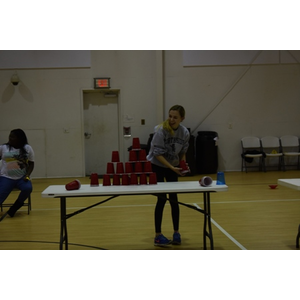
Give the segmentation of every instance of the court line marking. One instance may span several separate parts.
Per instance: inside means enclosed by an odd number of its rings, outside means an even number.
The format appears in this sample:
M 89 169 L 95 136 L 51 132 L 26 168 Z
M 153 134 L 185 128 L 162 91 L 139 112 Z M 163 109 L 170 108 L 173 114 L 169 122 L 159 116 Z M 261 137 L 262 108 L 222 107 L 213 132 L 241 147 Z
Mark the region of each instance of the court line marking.
M 212 223 L 226 236 L 235 244 L 241 249 L 243 250 L 247 250 L 246 248 L 235 239 L 226 231 L 215 221 L 211 218 L 211 223 Z M 194 206 L 198 208 L 199 209 L 201 209 L 201 207 L 199 206 L 195 203 L 194 202 Z
M 240 200 L 234 201 L 213 202 L 211 202 L 211 204 L 215 204 L 236 203 L 245 203 L 266 202 L 273 202 L 300 201 L 300 199 L 272 199 L 270 200 L 246 200 L 238 201 Z M 246 248 L 235 239 L 224 229 L 214 220 L 211 217 L 211 222 L 226 236 L 235 244 L 241 249 L 243 250 L 247 250 Z M 94 207 L 97 208 L 114 208 L 139 207 L 153 207 L 156 205 L 154 204 L 142 204 L 138 205 L 134 204 L 136 205 L 122 205 L 104 206 Z M 51 209 L 34 209 L 37 211 L 41 211 L 60 210 L 60 208 L 55 208 Z M 81 209 L 86 207 L 67 207 L 67 210 L 74 209 Z M 202 208 L 195 203 L 193 203 L 196 207 L 201 209 Z
M 224 229 L 213 219 L 211 217 L 211 223 L 212 223 L 227 237 L 242 250 L 247 250 L 246 248 L 235 239 Z M 156 205 L 154 204 L 143 204 L 139 205 L 133 205 L 105 206 L 93 207 L 96 208 L 119 208 L 138 207 L 150 207 L 150 206 L 154 207 Z M 61 210 L 58 208 L 54 208 L 52 209 L 37 209 L 37 211 L 42 211 L 57 210 Z M 70 207 L 66 209 L 68 210 L 71 209 L 80 209 L 85 207 Z M 201 209 L 201 207 L 195 203 L 192 204 L 199 209 Z
M 217 201 L 211 201 L 211 205 L 216 204 L 231 204 L 235 203 L 236 204 L 243 203 L 272 202 L 279 202 L 296 201 L 300 201 L 300 199 L 273 199 L 269 200 L 246 200 L 226 201 L 221 201 L 215 202 Z M 154 206 L 157 204 L 153 203 L 155 204 L 142 204 L 122 205 L 101 205 L 97 207 L 93 207 L 96 208 L 107 208 L 136 207 L 141 207 L 145 206 L 146 207 Z M 45 208 L 33 209 L 36 211 L 41 211 L 56 210 L 60 210 L 59 206 L 56 208 Z M 78 206 L 80 207 L 68 207 L 66 208 L 67 210 L 72 209 L 81 209 L 86 207 Z M 170 205 L 167 202 L 166 205 Z M 185 203 L 188 204 L 193 204 L 191 203 Z M 28 209 L 24 209 L 24 211 L 27 210 Z
M 271 199 L 267 200 L 244 200 L 228 201 L 222 201 L 214 202 L 216 201 L 211 201 L 211 204 L 215 204 L 232 203 L 248 203 L 265 202 L 285 202 L 290 201 L 294 202 L 296 201 L 300 201 L 300 199 Z
M 156 204 L 144 204 L 138 205 L 134 204 L 136 205 L 110 205 L 112 206 L 104 205 L 100 205 L 92 208 L 95 209 L 112 208 L 121 208 L 138 207 L 155 207 Z M 34 209 L 34 211 L 53 211 L 55 210 L 60 211 L 60 208 L 58 207 L 56 208 L 44 208 Z M 86 208 L 86 206 L 82 207 L 81 206 L 77 207 L 68 207 L 65 209 L 69 210 L 80 209 Z M 25 209 L 22 210 L 27 212 L 27 209 Z M 166 205 L 168 205 L 167 203 Z M 20 210 L 21 212 L 21 209 Z

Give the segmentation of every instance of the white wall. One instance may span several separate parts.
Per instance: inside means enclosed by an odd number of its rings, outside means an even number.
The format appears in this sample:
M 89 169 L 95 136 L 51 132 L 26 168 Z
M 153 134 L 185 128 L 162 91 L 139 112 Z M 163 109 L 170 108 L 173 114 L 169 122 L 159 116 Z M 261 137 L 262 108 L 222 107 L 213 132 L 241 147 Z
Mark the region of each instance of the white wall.
M 7 142 L 8 136 L 11 129 L 18 128 L 24 129 L 36 154 L 36 167 L 32 177 L 49 177 L 84 176 L 84 152 L 82 114 L 82 88 L 93 88 L 93 77 L 111 77 L 111 88 L 121 89 L 119 98 L 121 109 L 120 131 L 125 126 L 131 126 L 132 137 L 141 137 L 141 143 L 146 143 L 148 136 L 156 122 L 156 51 L 91 51 L 91 68 L 79 69 L 25 69 L 17 70 L 18 75 L 21 81 L 19 85 L 15 87 L 10 84 L 10 79 L 15 70 L 0 70 L 0 143 Z M 131 144 L 132 139 L 124 138 L 120 149 L 125 152 L 123 156 L 127 154 L 127 149 Z M 135 118 L 129 122 L 123 120 L 123 115 L 129 115 Z M 141 119 L 145 119 L 147 124 L 141 125 Z
M 219 160 L 220 170 L 240 170 L 240 138 L 251 134 L 259 136 L 270 134 L 276 135 L 293 134 L 300 136 L 299 116 L 300 106 L 300 72 L 299 65 L 277 65 L 245 66 L 183 67 L 182 51 L 165 51 L 163 61 L 159 51 L 91 51 L 91 68 L 71 69 L 17 69 L 21 82 L 16 88 L 10 84 L 10 79 L 15 70 L 0 70 L 0 143 L 6 142 L 10 130 L 19 127 L 25 130 L 36 153 L 36 168 L 32 177 L 45 177 L 84 176 L 84 155 L 82 113 L 82 90 L 93 88 L 93 77 L 111 77 L 111 88 L 120 89 L 119 101 L 120 105 L 120 132 L 124 126 L 132 126 L 132 137 L 140 137 L 141 143 L 146 143 L 149 135 L 162 116 L 160 101 L 162 87 L 157 77 L 162 77 L 164 88 L 164 116 L 167 117 L 167 111 L 171 105 L 179 103 L 185 106 L 188 115 L 184 123 L 196 135 L 199 130 L 217 131 L 219 135 Z M 122 138 L 121 155 L 126 158 L 128 148 L 131 144 L 131 139 Z M 127 115 L 134 118 L 129 122 L 123 117 Z M 146 119 L 146 125 L 141 125 L 141 119 Z M 233 129 L 228 129 L 230 123 Z
M 216 131 L 219 135 L 219 169 L 224 170 L 240 170 L 241 164 L 240 155 L 241 151 L 240 140 L 243 136 L 254 135 L 261 137 L 267 135 L 279 136 L 289 134 L 300 136 L 300 64 L 240 66 L 223 66 L 182 68 L 182 51 L 165 51 L 165 103 L 166 109 L 176 103 L 181 103 L 185 106 L 187 114 L 185 124 L 197 136 L 197 131 Z

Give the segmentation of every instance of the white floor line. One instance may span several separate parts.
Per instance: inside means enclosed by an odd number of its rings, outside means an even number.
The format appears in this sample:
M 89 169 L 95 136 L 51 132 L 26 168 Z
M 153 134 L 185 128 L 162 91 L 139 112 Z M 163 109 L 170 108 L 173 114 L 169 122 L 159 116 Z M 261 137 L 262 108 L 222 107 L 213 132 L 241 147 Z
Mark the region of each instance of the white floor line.
M 210 203 L 212 204 L 233 204 L 260 202 L 279 202 L 296 201 L 300 201 L 300 199 L 274 199 L 270 200 L 247 200 L 227 201 L 214 201 Z M 129 207 L 136 207 L 151 206 L 155 206 L 155 202 L 154 204 L 144 204 L 124 205 L 101 205 L 93 208 L 118 208 L 124 207 L 122 208 Z M 59 207 L 55 208 L 43 208 L 35 209 L 33 210 L 40 211 L 56 210 L 60 210 L 60 208 Z M 81 209 L 86 207 L 67 207 L 66 209 L 68 210 L 73 209 Z M 189 204 L 193 204 L 191 203 L 186 203 Z M 168 203 L 165 205 L 169 205 Z M 27 212 L 27 207 L 26 210 Z
M 110 206 L 106 205 L 101 205 L 93 207 L 93 209 L 98 209 L 115 208 L 122 208 L 139 207 L 155 207 L 155 204 L 144 204 L 138 205 L 134 204 L 136 205 L 114 205 Z M 58 208 L 42 208 L 34 209 L 34 211 L 60 211 L 60 207 L 56 207 Z M 76 210 L 86 208 L 86 206 L 82 207 L 81 206 L 79 207 L 66 207 L 67 210 Z M 25 211 L 24 208 L 23 211 Z M 166 205 L 168 205 L 167 203 Z M 21 212 L 21 209 L 20 210 Z M 27 212 L 27 209 L 26 210 Z
M 217 202 L 213 201 L 212 203 L 214 204 L 218 204 L 233 203 L 248 203 L 265 202 L 286 202 L 290 201 L 294 202 L 296 201 L 300 201 L 300 199 L 271 199 L 267 200 L 244 200 L 228 201 L 221 201 Z
M 225 235 L 235 244 L 241 249 L 244 250 L 248 250 L 242 245 L 227 232 L 216 222 L 211 218 L 211 223 L 212 223 Z M 194 205 L 195 206 L 199 209 L 201 209 L 201 207 L 199 207 L 195 202 Z

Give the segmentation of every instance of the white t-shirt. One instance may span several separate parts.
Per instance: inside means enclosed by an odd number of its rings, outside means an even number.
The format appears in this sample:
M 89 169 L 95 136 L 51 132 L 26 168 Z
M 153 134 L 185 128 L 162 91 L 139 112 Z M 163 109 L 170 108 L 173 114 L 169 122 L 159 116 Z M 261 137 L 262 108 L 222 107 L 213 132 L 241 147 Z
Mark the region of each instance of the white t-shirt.
M 0 176 L 6 177 L 12 179 L 19 179 L 26 175 L 26 170 L 28 166 L 28 161 L 34 161 L 34 152 L 31 146 L 27 144 L 27 145 L 23 146 L 27 153 L 25 154 L 20 154 L 20 149 L 16 149 L 12 147 L 10 149 L 8 145 L 4 144 L 5 145 L 0 145 L 0 156 L 2 159 L 2 163 L 0 167 Z

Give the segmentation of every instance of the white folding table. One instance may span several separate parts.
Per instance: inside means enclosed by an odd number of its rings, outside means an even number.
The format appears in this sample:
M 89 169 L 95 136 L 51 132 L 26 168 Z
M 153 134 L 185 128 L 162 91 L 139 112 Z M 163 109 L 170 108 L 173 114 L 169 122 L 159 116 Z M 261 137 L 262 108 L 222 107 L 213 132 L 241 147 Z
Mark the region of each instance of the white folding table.
M 60 230 L 60 250 L 65 246 L 66 251 L 68 247 L 67 219 L 95 206 L 102 204 L 114 198 L 124 195 L 151 195 L 158 196 L 162 194 L 176 193 L 180 194 L 189 193 L 198 193 L 203 194 L 204 209 L 200 209 L 195 206 L 180 202 L 178 203 L 204 214 L 203 239 L 204 249 L 207 249 L 206 242 L 206 236 L 210 241 L 211 250 L 214 248 L 211 224 L 210 199 L 210 193 L 215 192 L 223 192 L 228 190 L 228 185 L 217 185 L 215 180 L 210 187 L 201 187 L 198 181 L 180 181 L 178 182 L 166 182 L 154 184 L 140 185 L 114 186 L 116 185 L 108 186 L 99 185 L 98 187 L 92 187 L 89 185 L 81 185 L 80 189 L 70 191 L 66 190 L 64 185 L 51 185 L 42 192 L 42 197 L 51 198 L 60 198 L 60 221 L 61 225 Z M 66 211 L 66 198 L 87 197 L 102 197 L 104 196 L 108 198 L 92 205 L 69 214 Z
M 300 179 L 278 179 L 278 184 L 289 188 L 295 189 L 300 191 Z M 299 248 L 300 229 L 300 224 L 298 227 L 298 233 L 296 239 L 296 247 Z

